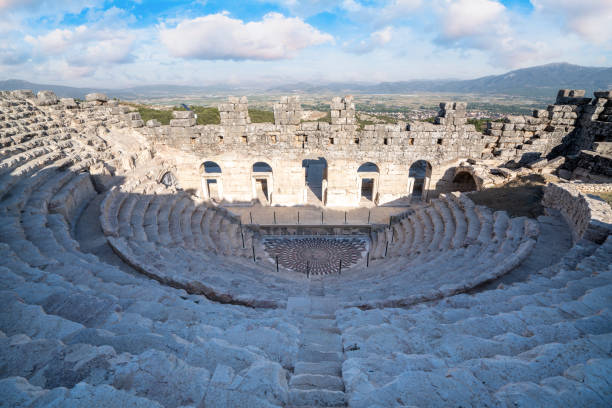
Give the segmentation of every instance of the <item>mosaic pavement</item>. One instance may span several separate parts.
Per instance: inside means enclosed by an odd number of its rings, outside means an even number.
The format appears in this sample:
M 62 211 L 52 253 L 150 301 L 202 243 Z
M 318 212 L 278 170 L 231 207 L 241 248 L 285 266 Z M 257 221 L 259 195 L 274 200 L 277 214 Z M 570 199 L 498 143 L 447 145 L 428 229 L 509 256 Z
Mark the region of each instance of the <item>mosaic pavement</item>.
M 364 255 L 367 250 L 367 238 L 363 237 L 308 237 L 298 238 L 276 237 L 274 238 L 264 238 L 264 245 L 267 253 L 274 260 L 278 257 L 279 266 L 301 273 L 315 275 L 322 275 L 340 273 L 340 260 L 343 270 L 357 263 Z

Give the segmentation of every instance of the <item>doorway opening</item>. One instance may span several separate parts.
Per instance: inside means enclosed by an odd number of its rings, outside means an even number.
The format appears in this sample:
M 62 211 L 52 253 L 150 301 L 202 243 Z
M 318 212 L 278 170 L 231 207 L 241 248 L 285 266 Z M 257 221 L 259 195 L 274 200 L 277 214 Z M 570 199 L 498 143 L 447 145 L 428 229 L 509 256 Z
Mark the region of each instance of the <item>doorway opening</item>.
M 256 178 L 255 181 L 256 182 L 257 198 L 261 200 L 260 201 L 264 202 L 268 202 L 269 200 L 268 189 L 267 179 L 265 178 Z
M 306 159 L 302 161 L 302 168 L 304 168 L 305 176 L 306 198 L 306 202 L 314 204 L 319 203 L 325 204 L 325 197 L 324 186 L 326 185 L 327 175 L 327 161 L 323 158 L 319 158 L 317 159 Z
M 477 185 L 473 176 L 468 172 L 462 171 L 455 176 L 453 180 L 453 191 L 465 192 L 476 191 L 477 189 Z
M 361 197 L 367 199 L 365 200 L 373 201 L 374 193 L 374 179 L 372 178 L 362 178 L 361 181 L 362 181 L 361 188 Z
M 219 200 L 220 199 L 219 188 L 219 184 L 218 184 L 216 179 L 207 179 L 206 182 L 208 197 L 211 199 L 215 200 Z

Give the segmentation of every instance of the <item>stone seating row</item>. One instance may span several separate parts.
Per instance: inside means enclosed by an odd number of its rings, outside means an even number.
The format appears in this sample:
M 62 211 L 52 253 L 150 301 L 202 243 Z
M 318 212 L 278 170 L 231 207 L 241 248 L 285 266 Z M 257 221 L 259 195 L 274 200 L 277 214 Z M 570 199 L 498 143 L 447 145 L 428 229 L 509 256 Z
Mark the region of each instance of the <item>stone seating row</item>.
M 36 231 L 37 240 L 36 244 L 44 246 L 45 254 L 48 256 L 52 254 L 59 260 L 70 263 L 72 267 L 68 268 L 61 264 L 57 264 L 55 269 L 60 273 L 73 279 L 78 279 L 79 287 L 70 288 L 70 292 L 64 291 L 65 293 L 61 295 L 57 295 L 57 290 L 60 286 L 57 279 L 60 275 L 52 279 L 53 287 L 44 288 L 42 284 L 28 284 L 26 288 L 19 288 L 11 287 L 11 289 L 17 293 L 22 300 L 27 299 L 34 303 L 39 298 L 38 302 L 42 302 L 42 298 L 49 294 L 50 290 L 54 291 L 52 295 L 55 302 L 47 302 L 43 305 L 47 311 L 62 314 L 69 313 L 74 320 L 83 319 L 88 319 L 79 324 L 93 324 L 92 312 L 99 314 L 106 310 L 108 316 L 119 311 L 117 307 L 114 303 L 107 304 L 105 309 L 100 301 L 94 301 L 91 299 L 99 299 L 101 292 L 104 297 L 103 286 L 101 282 L 96 283 L 93 291 L 89 292 L 85 295 L 77 296 L 85 284 L 89 284 L 89 280 L 85 278 L 85 273 L 89 268 L 80 269 L 75 264 L 73 259 L 69 260 L 62 256 L 61 250 L 56 247 L 48 247 L 44 242 L 49 239 L 44 235 L 44 231 Z M 138 302 L 142 302 L 147 296 L 144 290 L 146 286 L 142 282 L 134 285 L 133 289 L 124 288 L 124 285 L 117 286 L 112 284 L 107 290 L 110 296 L 120 296 L 122 305 L 125 309 L 128 303 L 130 307 L 134 308 L 136 304 L 135 299 L 139 299 Z M 32 321 L 28 334 L 33 335 L 39 332 L 39 328 L 42 322 L 36 319 L 23 319 L 23 317 L 9 308 L 3 308 L 7 314 L 3 316 L 3 323 L 2 330 L 9 333 L 10 324 L 14 323 L 16 318 L 20 324 L 26 322 Z M 210 325 L 220 321 L 222 316 L 224 316 L 226 327 L 241 320 L 237 316 L 229 314 L 230 310 L 225 307 L 219 310 L 216 317 L 211 316 L 211 311 L 209 310 L 205 313 L 198 312 L 197 315 L 201 315 L 207 317 L 206 324 Z M 95 327 L 100 327 L 106 330 L 118 331 L 118 321 L 115 319 L 107 325 L 97 323 Z M 79 298 L 73 300 L 70 304 L 60 310 L 52 308 L 57 306 L 56 302 L 65 303 L 67 298 L 76 296 Z M 146 310 L 150 311 L 163 298 L 167 298 L 169 294 L 164 294 L 163 296 L 155 297 L 154 303 L 146 306 Z M 137 326 L 124 320 L 123 330 L 133 332 Z M 173 322 L 166 336 L 174 335 L 182 330 L 173 326 L 177 323 Z M 141 325 L 146 321 L 141 315 L 133 318 Z M 191 337 L 200 337 L 204 336 L 204 332 L 198 331 L 191 335 Z M 162 323 L 167 319 L 167 314 L 163 313 L 158 317 Z M 155 332 L 155 329 L 148 327 L 141 327 L 148 333 Z M 15 262 L 9 265 L 11 271 L 20 270 L 16 267 Z M 64 323 L 54 323 L 51 327 L 55 330 Z M 249 325 L 253 325 L 257 323 L 254 319 L 248 319 Z M 160 311 L 168 310 L 168 306 L 163 306 Z M 66 325 L 74 328 L 75 326 L 66 321 Z M 222 338 L 221 334 L 215 332 L 216 337 Z M 10 259 L 5 253 L 2 259 Z M 7 279 L 2 284 L 6 284 L 11 280 Z M 218 353 L 224 356 L 227 351 L 222 352 Z M 57 318 L 53 318 L 52 321 L 57 322 Z M 193 328 L 193 322 L 188 326 Z M 275 348 L 272 352 L 277 352 Z M 31 271 L 32 268 L 26 267 Z M 151 311 L 148 316 L 151 317 Z M 62 330 L 57 333 L 63 333 Z M 129 299 L 129 303 L 125 302 Z
M 612 333 L 610 302 L 612 290 L 612 236 L 600 247 L 587 242 L 576 247 L 559 262 L 531 280 L 470 295 L 464 294 L 449 297 L 431 304 L 422 304 L 409 309 L 391 309 L 363 311 L 355 308 L 343 310 L 337 313 L 338 324 L 342 330 L 344 349 L 349 349 L 343 368 L 344 380 L 351 397 L 350 406 L 365 407 L 375 403 L 393 407 L 398 400 L 410 405 L 446 406 L 447 402 L 441 389 L 452 390 L 454 403 L 469 406 L 481 405 L 498 406 L 608 406 L 612 401 L 609 380 L 612 369 L 611 349 Z
M 128 193 L 116 187 L 109 191 L 101 204 L 101 224 L 106 235 L 148 241 L 164 245 L 181 246 L 192 249 L 200 249 L 230 256 L 251 256 L 251 233 L 246 228 L 241 232 L 239 221 L 224 210 L 202 203 L 195 203 L 189 195 L 181 192 L 174 194 L 170 191 L 159 188 L 155 195 L 140 193 L 138 189 Z M 241 240 L 244 233 L 245 239 L 244 248 Z
M 93 255 L 81 252 L 70 231 L 80 210 L 93 194 L 88 174 L 83 172 L 97 159 L 66 148 L 42 161 L 34 157 L 23 162 L 2 181 L 7 187 L 0 202 L 0 271 L 3 277 L 0 287 L 0 359 L 3 363 L 0 384 L 2 395 L 8 398 L 18 394 L 36 406 L 52 403 L 96 406 L 138 403 L 142 406 L 173 406 L 198 404 L 207 392 L 214 392 L 216 388 L 210 377 L 219 367 L 228 367 L 235 372 L 235 380 L 241 379 L 253 400 L 264 404 L 283 405 L 263 390 L 252 390 L 258 380 L 283 389 L 284 370 L 292 368 L 297 350 L 297 329 L 277 311 L 255 309 L 216 303 L 106 264 Z M 16 154 L 38 144 L 33 143 L 8 152 Z M 169 384 L 168 375 L 177 380 Z
M 342 296 L 346 305 L 373 307 L 405 306 L 458 293 L 499 277 L 516 268 L 529 255 L 535 244 L 538 232 L 537 222 L 523 217 L 509 218 L 505 212 L 494 212 L 484 207 L 474 206 L 470 199 L 461 194 L 451 198 L 443 196 L 430 207 L 425 207 L 393 224 L 385 235 L 385 239 L 395 234 L 393 242 L 388 242 L 387 257 L 370 262 L 369 267 L 348 271 L 340 277 L 330 276 L 326 281 L 326 293 Z M 413 282 L 408 286 L 404 282 Z
M 154 277 L 188 289 L 190 293 L 201 293 L 223 302 L 242 304 L 259 307 L 284 308 L 287 297 L 302 294 L 308 282 L 304 275 L 289 276 L 278 274 L 272 269 L 255 264 L 251 259 L 237 259 L 228 261 L 226 256 L 218 255 L 213 253 L 187 249 L 183 247 L 173 248 L 162 247 L 149 242 L 127 241 L 113 240 L 113 246 L 121 246 L 121 252 L 128 258 L 128 263 L 133 263 Z

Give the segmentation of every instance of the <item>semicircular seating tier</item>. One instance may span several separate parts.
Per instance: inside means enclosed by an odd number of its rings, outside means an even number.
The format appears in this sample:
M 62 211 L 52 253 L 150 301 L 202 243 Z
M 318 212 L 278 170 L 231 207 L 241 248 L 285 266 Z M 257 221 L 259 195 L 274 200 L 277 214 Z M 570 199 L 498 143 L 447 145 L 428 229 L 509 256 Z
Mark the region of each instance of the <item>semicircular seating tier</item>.
M 535 245 L 538 232 L 537 222 L 523 217 L 511 218 L 503 211 L 494 212 L 484 206 L 477 206 L 465 195 L 448 194 L 432 201 L 432 205 L 411 211 L 374 236 L 369 258 L 374 260 L 368 268 L 350 271 L 341 276 L 330 277 L 326 285 L 327 293 L 338 295 L 345 304 L 364 307 L 376 307 L 405 306 L 462 292 L 502 276 L 518 266 L 530 253 Z
M 212 374 L 223 372 L 235 386 L 233 401 L 237 404 L 282 405 L 287 398 L 284 371 L 293 370 L 298 350 L 298 328 L 281 310 L 259 309 L 217 303 L 107 263 L 96 256 L 82 251 L 73 236 L 75 216 L 96 194 L 87 171 L 98 159 L 90 146 L 94 143 L 27 101 L 3 92 L 0 98 L 0 150 L 2 159 L 0 165 L 0 357 L 2 363 L 0 391 L 9 406 L 156 406 L 176 407 L 200 403 L 207 395 L 214 400 Z M 268 385 L 255 390 L 256 382 Z
M 252 262 L 252 251 L 255 246 L 261 251 L 262 244 L 249 229 L 243 229 L 236 217 L 219 208 L 203 203 L 198 204 L 186 193 L 172 194 L 157 183 L 148 182 L 135 187 L 128 193 L 117 187 L 109 190 L 101 204 L 101 225 L 113 248 L 130 265 L 161 282 L 184 288 L 191 293 L 205 294 L 212 299 L 261 307 L 285 307 L 287 298 L 303 293 L 305 281 L 303 273 L 275 273 L 275 266 L 262 258 L 258 264 Z M 367 268 L 365 259 L 340 276 L 332 275 L 324 277 L 327 293 L 337 296 L 342 304 L 371 307 L 407 305 L 459 293 L 504 275 L 519 265 L 531 252 L 538 234 L 537 222 L 523 217 L 511 218 L 504 212 L 493 212 L 486 207 L 476 206 L 467 196 L 450 194 L 433 201 L 433 205 L 422 208 L 395 221 L 390 228 L 375 234 L 369 257 L 375 261 Z M 158 194 L 144 194 L 153 185 Z M 241 233 L 246 243 L 243 248 Z M 410 280 L 411 285 L 401 284 Z
M 573 247 L 552 254 L 557 258 L 544 268 L 534 257 L 556 241 L 543 222 L 514 217 L 473 204 L 466 195 L 448 194 L 420 207 L 372 234 L 369 267 L 366 259 L 341 273 L 312 279 L 287 271 L 275 272 L 271 261 L 252 261 L 252 248 L 262 243 L 247 229 L 243 246 L 239 222 L 226 211 L 143 177 L 124 177 L 122 183 L 107 191 L 91 172 L 119 156 L 95 133 L 101 123 L 110 123 L 104 104 L 82 103 L 71 109 L 57 105 L 37 106 L 35 96 L 26 92 L 0 92 L 0 393 L 3 405 L 19 407 L 84 406 L 178 407 L 183 406 L 346 406 L 357 407 L 446 406 L 450 405 L 510 407 L 551 406 L 606 407 L 612 405 L 612 238 L 609 233 L 612 216 L 592 223 L 593 214 L 583 195 L 561 194 L 551 206 L 560 210 L 575 235 Z M 92 248 L 108 248 L 109 254 L 87 247 L 76 231 L 90 215 Z M 498 283 L 521 268 L 530 272 L 525 278 Z M 201 294 L 189 293 L 187 283 L 201 281 Z M 124 260 L 112 256 L 107 240 Z

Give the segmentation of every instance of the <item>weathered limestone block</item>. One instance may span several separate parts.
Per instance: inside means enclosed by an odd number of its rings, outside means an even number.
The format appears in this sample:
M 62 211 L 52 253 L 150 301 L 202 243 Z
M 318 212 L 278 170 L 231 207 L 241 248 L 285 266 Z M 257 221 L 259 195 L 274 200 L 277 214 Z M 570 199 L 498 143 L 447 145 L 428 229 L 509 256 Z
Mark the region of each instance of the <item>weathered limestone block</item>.
M 170 126 L 173 127 L 192 127 L 196 125 L 196 119 L 193 117 L 189 118 L 178 118 L 170 120 Z M 190 113 L 193 115 L 193 112 L 187 112 Z
M 190 119 L 195 118 L 194 113 L 193 111 L 174 111 L 172 112 L 174 120 L 175 119 Z
M 16 98 L 21 99 L 31 99 L 35 98 L 34 93 L 30 90 L 13 90 L 15 91 L 10 91 L 12 95 Z
M 108 96 L 102 93 L 91 93 L 86 95 L 86 97 L 85 97 L 87 102 L 107 102 L 108 100 Z
M 559 91 L 555 103 L 558 105 L 564 105 L 568 104 L 577 105 L 581 105 L 588 104 L 591 100 L 591 98 L 584 98 L 585 92 L 584 90 L 577 90 L 563 89 Z
M 54 105 L 58 103 L 58 99 L 55 93 L 51 91 L 42 91 L 38 92 L 37 97 L 36 104 L 40 106 L 43 106 Z
M 61 104 L 67 108 L 76 108 L 77 106 L 77 104 L 73 98 L 61 98 L 60 101 Z
M 612 90 L 607 90 L 605 91 L 595 91 L 594 94 L 595 98 L 599 98 L 612 99 Z

